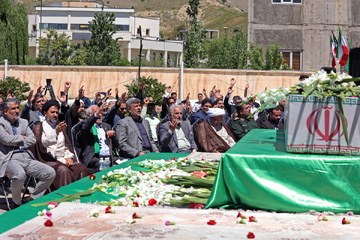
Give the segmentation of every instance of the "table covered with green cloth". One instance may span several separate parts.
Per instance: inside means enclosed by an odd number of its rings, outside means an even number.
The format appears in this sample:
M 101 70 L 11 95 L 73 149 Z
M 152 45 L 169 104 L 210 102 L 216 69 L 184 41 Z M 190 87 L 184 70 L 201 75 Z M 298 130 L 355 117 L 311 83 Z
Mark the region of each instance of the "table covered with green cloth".
M 77 193 L 82 192 L 92 187 L 94 183 L 97 183 L 101 180 L 102 176 L 108 174 L 106 173 L 115 169 L 125 168 L 129 166 L 128 163 L 139 162 L 144 160 L 149 159 L 155 160 L 176 158 L 185 157 L 189 155 L 188 153 L 148 153 L 146 154 L 110 168 L 102 171 L 95 174 L 96 178 L 95 180 L 90 180 L 88 176 L 76 182 L 72 183 L 57 190 L 32 201 L 13 210 L 4 213 L 0 215 L 0 234 L 29 220 L 37 216 L 38 211 L 41 211 L 47 207 L 37 207 L 31 206 L 32 204 L 55 200 L 64 197 L 59 194 L 67 194 L 69 195 Z M 84 203 L 93 203 L 97 201 L 110 201 L 111 198 L 116 198 L 115 196 L 100 192 L 97 191 L 92 194 L 87 196 L 81 197 L 80 201 Z M 133 164 L 131 166 L 132 170 L 144 171 L 145 169 L 138 165 Z
M 284 130 L 254 129 L 224 154 L 221 160 L 211 195 L 205 208 L 243 208 L 268 210 L 282 212 L 305 212 L 310 210 L 323 211 L 329 211 L 337 213 L 351 211 L 355 213 L 360 213 L 360 157 L 350 156 L 307 154 L 296 154 L 286 152 L 285 147 Z

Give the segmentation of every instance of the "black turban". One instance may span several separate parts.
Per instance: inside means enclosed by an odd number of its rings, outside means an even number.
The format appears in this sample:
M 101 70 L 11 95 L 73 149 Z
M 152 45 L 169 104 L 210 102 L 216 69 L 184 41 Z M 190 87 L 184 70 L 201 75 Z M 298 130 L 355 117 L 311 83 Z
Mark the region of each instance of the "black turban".
M 43 105 L 42 109 L 42 113 L 43 113 L 48 111 L 50 107 L 55 106 L 56 106 L 59 110 L 60 106 L 57 100 L 52 99 L 48 101 Z

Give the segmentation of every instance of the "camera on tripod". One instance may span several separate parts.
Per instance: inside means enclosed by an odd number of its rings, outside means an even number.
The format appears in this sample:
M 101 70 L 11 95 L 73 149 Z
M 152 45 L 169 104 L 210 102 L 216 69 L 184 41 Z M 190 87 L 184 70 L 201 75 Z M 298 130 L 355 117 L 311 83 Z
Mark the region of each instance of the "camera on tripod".
M 52 79 L 48 78 L 47 80 L 46 78 L 46 85 L 44 89 L 45 89 L 45 91 L 44 95 L 46 95 L 47 91 L 49 91 L 51 98 L 52 99 L 56 100 L 56 99 L 51 83 Z

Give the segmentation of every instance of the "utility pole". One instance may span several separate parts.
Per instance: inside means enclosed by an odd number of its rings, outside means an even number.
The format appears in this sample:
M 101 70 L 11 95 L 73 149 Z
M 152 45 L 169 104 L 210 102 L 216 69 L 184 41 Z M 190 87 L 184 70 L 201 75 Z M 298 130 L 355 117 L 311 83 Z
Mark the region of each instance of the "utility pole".
M 143 37 L 142 39 L 142 34 L 141 25 L 139 25 L 140 37 L 139 36 L 140 42 L 140 54 L 138 55 L 139 57 L 139 62 L 138 75 L 138 79 L 139 81 L 141 76 L 140 75 L 141 66 L 142 50 L 143 45 L 142 43 Z

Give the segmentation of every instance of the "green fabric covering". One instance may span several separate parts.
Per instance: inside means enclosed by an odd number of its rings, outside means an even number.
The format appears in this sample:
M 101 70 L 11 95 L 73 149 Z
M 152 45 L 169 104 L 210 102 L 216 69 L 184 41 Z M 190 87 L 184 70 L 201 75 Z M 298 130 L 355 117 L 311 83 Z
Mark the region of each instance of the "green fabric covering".
M 95 154 L 99 154 L 100 152 L 100 148 L 98 134 L 97 129 L 95 123 L 92 127 L 93 134 L 94 138 L 94 150 Z
M 280 130 L 253 129 L 243 139 L 223 155 L 214 184 L 212 193 L 205 208 L 240 208 L 261 209 L 282 212 L 305 212 L 310 210 L 323 211 L 329 211 L 337 213 L 351 211 L 355 213 L 360 213 L 360 207 L 359 203 L 360 197 L 360 157 L 310 154 L 295 154 L 286 152 L 285 147 L 284 132 Z
M 128 167 L 128 163 L 136 162 L 140 162 L 147 159 L 151 159 L 155 160 L 176 158 L 185 157 L 189 155 L 188 153 L 149 153 L 133 159 L 119 165 L 117 165 L 95 174 L 96 178 L 95 180 L 91 180 L 87 177 L 66 186 L 62 187 L 56 191 L 52 192 L 29 203 L 21 206 L 16 209 L 4 213 L 0 215 L 0 234 L 25 222 L 37 216 L 37 212 L 42 210 L 47 207 L 34 207 L 30 204 L 40 203 L 64 197 L 58 194 L 73 194 L 78 192 L 82 192 L 92 187 L 94 183 L 98 183 L 101 179 L 102 175 L 105 175 L 106 173 L 115 169 L 125 168 Z M 84 203 L 93 203 L 97 201 L 110 201 L 114 196 L 104 193 L 96 191 L 92 194 L 88 196 L 82 197 L 80 201 Z M 145 169 L 135 164 L 131 165 L 132 170 L 144 171 Z

